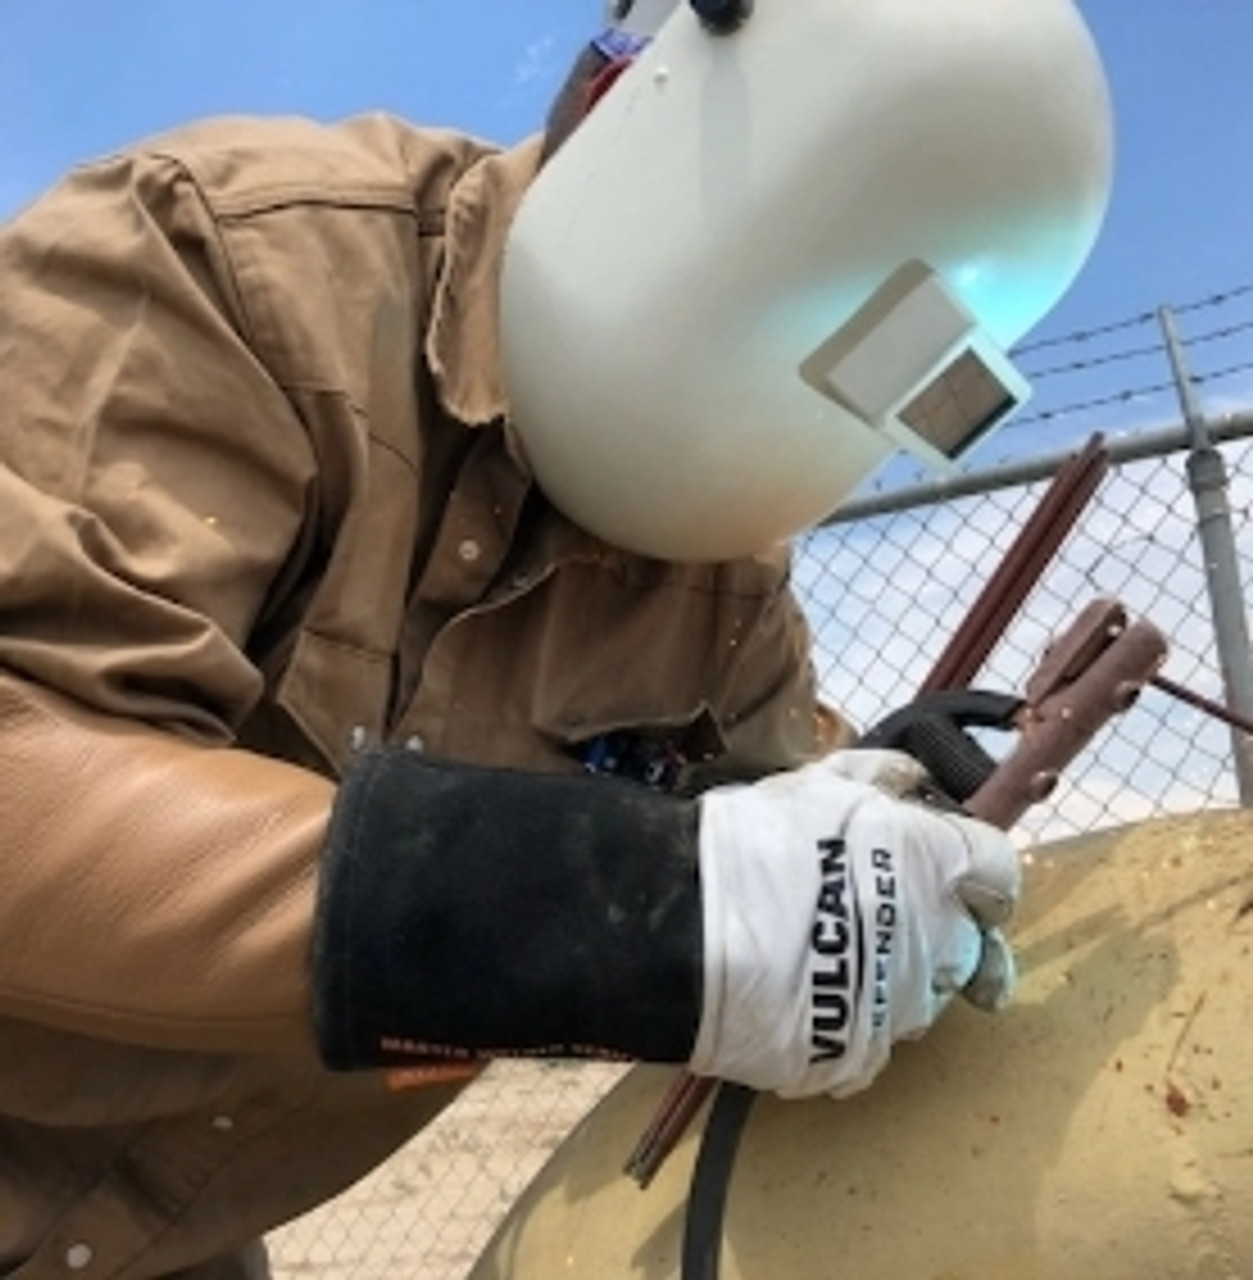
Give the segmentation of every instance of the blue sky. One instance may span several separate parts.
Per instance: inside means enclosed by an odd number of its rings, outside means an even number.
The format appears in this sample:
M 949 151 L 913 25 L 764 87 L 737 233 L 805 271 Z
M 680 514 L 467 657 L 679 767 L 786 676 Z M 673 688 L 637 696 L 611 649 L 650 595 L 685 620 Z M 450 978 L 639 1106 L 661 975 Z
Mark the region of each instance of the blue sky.
M 184 0 L 0 0 L 0 217 L 9 215 L 74 162 L 192 117 L 219 112 L 297 112 L 327 119 L 378 107 L 424 122 L 454 125 L 507 143 L 535 129 L 571 55 L 599 20 L 601 0 L 217 0 L 210 6 Z M 1253 3 L 1246 0 L 1079 0 L 1104 55 L 1113 92 L 1118 130 L 1118 168 L 1113 202 L 1102 240 L 1074 290 L 1032 336 L 1056 336 L 1149 310 L 1162 302 L 1185 303 L 1253 280 L 1253 238 L 1248 233 L 1253 121 L 1246 84 L 1253 41 Z

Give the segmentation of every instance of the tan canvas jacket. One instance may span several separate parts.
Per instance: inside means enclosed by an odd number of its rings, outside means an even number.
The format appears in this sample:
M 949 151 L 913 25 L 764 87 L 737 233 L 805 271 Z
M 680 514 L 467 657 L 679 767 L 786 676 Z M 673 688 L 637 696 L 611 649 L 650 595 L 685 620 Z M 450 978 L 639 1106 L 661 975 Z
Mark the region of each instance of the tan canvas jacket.
M 411 1133 L 447 1094 L 388 1095 L 379 1077 L 332 1078 L 319 1071 L 311 1048 L 305 966 L 316 861 L 338 771 L 361 744 L 386 742 L 460 759 L 544 769 L 579 769 L 578 745 L 617 728 L 663 736 L 690 758 L 750 769 L 788 766 L 814 751 L 814 704 L 804 623 L 787 590 L 785 556 L 690 568 L 639 560 L 598 543 L 555 514 L 532 489 L 509 431 L 497 360 L 496 278 L 504 231 L 537 163 L 534 143 L 502 154 L 466 138 L 372 116 L 331 129 L 296 120 L 208 122 L 83 169 L 0 232 L 0 1272 L 28 1279 L 161 1276 L 242 1242 L 352 1181 Z

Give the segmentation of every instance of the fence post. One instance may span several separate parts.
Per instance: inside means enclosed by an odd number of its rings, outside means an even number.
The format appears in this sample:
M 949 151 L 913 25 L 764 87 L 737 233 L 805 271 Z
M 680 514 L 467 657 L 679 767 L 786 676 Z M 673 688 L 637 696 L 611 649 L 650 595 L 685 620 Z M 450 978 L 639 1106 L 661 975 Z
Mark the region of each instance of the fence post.
M 1159 316 L 1183 414 L 1191 437 L 1187 471 L 1195 505 L 1225 700 L 1233 709 L 1245 715 L 1253 714 L 1253 672 L 1244 596 L 1228 498 L 1227 475 L 1224 459 L 1211 440 L 1207 421 L 1200 405 L 1171 308 L 1161 307 Z M 1233 727 L 1231 731 L 1233 756 L 1240 800 L 1244 807 L 1253 807 L 1253 739 Z

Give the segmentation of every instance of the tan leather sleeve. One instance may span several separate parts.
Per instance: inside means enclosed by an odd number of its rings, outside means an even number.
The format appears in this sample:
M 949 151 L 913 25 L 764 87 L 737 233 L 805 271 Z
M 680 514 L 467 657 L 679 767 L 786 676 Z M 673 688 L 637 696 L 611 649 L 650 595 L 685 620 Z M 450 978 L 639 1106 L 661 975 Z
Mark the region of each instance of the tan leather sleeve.
M 328 818 L 334 786 L 316 775 L 236 749 L 208 747 L 93 711 L 11 677 L 0 675 L 0 1015 L 143 1046 L 216 1051 L 302 1051 L 312 1047 L 307 970 L 317 859 Z

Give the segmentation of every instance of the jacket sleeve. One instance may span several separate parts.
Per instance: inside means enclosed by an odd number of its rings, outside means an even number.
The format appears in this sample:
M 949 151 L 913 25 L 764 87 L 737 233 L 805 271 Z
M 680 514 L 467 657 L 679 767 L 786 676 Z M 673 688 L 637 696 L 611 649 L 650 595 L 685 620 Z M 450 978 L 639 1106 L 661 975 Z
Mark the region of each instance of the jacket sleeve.
M 0 885 L 0 1013 L 148 1045 L 240 1049 L 307 1042 L 305 971 L 313 869 L 330 805 L 330 783 L 228 746 L 263 688 L 245 647 L 274 581 L 297 553 L 314 471 L 313 450 L 290 403 L 249 351 L 229 266 L 194 183 L 169 159 L 124 155 L 84 170 L 0 232 Z
M 173 159 L 136 154 L 84 168 L 0 233 L 0 665 L 113 712 L 223 743 L 261 695 L 261 678 L 244 652 L 273 581 L 298 548 L 316 475 L 313 449 L 291 402 L 250 350 L 229 261 L 196 186 Z

